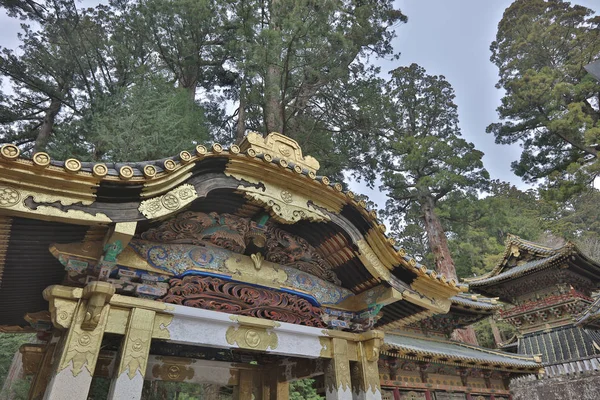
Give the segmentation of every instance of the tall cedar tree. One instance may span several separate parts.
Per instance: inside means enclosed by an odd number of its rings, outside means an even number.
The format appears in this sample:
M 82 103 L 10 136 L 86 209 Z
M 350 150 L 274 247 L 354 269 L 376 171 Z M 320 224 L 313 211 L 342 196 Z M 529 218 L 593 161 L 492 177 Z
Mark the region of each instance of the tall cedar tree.
M 389 199 L 386 204 L 385 215 L 390 218 L 396 229 L 406 222 L 402 218 L 407 211 L 414 211 L 417 207 L 427 235 L 427 240 L 435 261 L 437 271 L 451 278 L 456 278 L 456 269 L 449 251 L 446 237 L 436 210 L 437 202 L 454 192 L 472 192 L 486 187 L 489 177 L 481 161 L 483 154 L 462 138 L 458 123 L 457 107 L 454 103 L 454 91 L 444 77 L 427 75 L 423 67 L 414 64 L 392 71 L 392 79 L 387 83 L 388 107 L 388 128 L 381 132 L 377 144 L 378 169 L 381 173 L 382 189 L 387 192 Z
M 512 163 L 514 172 L 528 182 L 534 182 L 541 178 L 550 178 L 550 182 L 571 184 L 562 187 L 573 189 L 588 185 L 600 174 L 600 162 L 598 158 L 600 147 L 600 84 L 582 68 L 600 56 L 600 18 L 590 9 L 558 0 L 516 0 L 505 12 L 499 24 L 496 39 L 491 46 L 491 61 L 498 66 L 500 78 L 497 87 L 507 91 L 497 111 L 502 122 L 489 125 L 487 131 L 495 135 L 496 143 L 503 144 L 520 143 L 523 149 L 520 160 Z
M 457 107 L 454 103 L 454 91 L 444 77 L 427 75 L 422 66 L 413 65 L 392 70 L 392 77 L 386 86 L 388 100 L 388 128 L 380 132 L 380 136 L 376 142 L 379 147 L 377 154 L 378 166 L 381 173 L 381 189 L 387 191 L 388 197 L 384 214 L 391 219 L 393 225 L 398 229 L 404 221 L 403 215 L 419 215 L 427 236 L 427 241 L 435 262 L 436 270 L 450 278 L 457 279 L 456 268 L 449 249 L 446 235 L 436 211 L 436 203 L 452 193 L 461 192 L 472 192 L 479 188 L 485 188 L 489 178 L 481 160 L 483 153 L 474 149 L 474 145 L 462 139 L 458 123 Z M 471 343 L 478 343 L 474 331 L 471 327 L 456 332 L 456 338 Z
M 343 136 L 354 135 L 362 124 L 351 125 L 347 122 L 340 123 L 340 115 L 351 114 L 357 107 L 342 99 L 349 92 L 356 92 L 365 79 L 373 77 L 378 71 L 369 62 L 368 57 L 395 57 L 391 42 L 395 34 L 393 29 L 407 18 L 395 8 L 391 0 L 342 1 L 286 0 L 240 2 L 236 10 L 239 41 L 234 64 L 240 73 L 237 89 L 231 94 L 239 105 L 235 120 L 237 141 L 246 129 L 267 133 L 276 131 L 296 139 L 307 153 L 312 154 L 321 161 L 321 173 L 337 175 L 347 166 L 348 158 L 343 156 L 338 140 L 344 142 Z

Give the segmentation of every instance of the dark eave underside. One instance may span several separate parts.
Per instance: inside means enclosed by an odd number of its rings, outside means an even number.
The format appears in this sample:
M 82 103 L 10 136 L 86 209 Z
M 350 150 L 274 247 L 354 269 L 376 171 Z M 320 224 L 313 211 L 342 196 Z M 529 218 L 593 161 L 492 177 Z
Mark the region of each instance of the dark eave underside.
M 65 273 L 64 268 L 59 262 L 48 250 L 50 243 L 57 242 L 69 243 L 83 240 L 88 227 L 22 218 L 13 218 L 3 275 L 0 287 L 0 325 L 27 325 L 23 318 L 26 313 L 48 310 L 48 303 L 42 298 L 42 291 L 50 285 L 62 283 Z

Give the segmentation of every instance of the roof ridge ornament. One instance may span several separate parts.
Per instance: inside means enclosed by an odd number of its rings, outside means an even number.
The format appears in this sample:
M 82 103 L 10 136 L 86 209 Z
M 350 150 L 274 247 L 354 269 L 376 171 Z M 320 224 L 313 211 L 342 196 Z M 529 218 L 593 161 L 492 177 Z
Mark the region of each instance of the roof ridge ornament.
M 285 160 L 288 164 L 292 163 L 306 170 L 315 174 L 319 170 L 320 166 L 319 162 L 312 156 L 303 156 L 301 148 L 297 141 L 279 133 L 273 132 L 264 137 L 258 132 L 249 132 L 240 144 L 240 148 L 242 152 L 252 149 L 257 153 L 267 154 L 274 158 Z

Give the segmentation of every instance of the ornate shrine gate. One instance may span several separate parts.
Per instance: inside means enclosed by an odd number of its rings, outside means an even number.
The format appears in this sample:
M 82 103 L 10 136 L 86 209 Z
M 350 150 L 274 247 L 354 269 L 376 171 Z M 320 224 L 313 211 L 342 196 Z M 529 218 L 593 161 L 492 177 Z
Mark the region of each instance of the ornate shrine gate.
M 343 186 L 317 174 L 319 162 L 303 153 L 296 142 L 274 132 L 265 138 L 251 132 L 240 146 L 198 146 L 194 154 L 186 151 L 166 160 L 122 164 L 82 163 L 78 160 L 52 161 L 46 153 L 35 153 L 31 159 L 21 158 L 17 146 L 4 145 L 0 150 L 0 231 L 7 233 L 0 238 L 0 331 L 36 330 L 48 344 L 23 348 L 26 370 L 35 373 L 30 399 L 86 399 L 94 374 L 112 378 L 110 399 L 140 399 L 144 378 L 221 383 L 235 386 L 236 399 L 287 399 L 287 381 L 323 374 L 327 399 L 380 399 L 379 350 L 383 346 L 384 330 L 400 330 L 449 312 L 466 286 L 422 266 L 386 237 L 384 224 L 351 192 L 343 192 Z M 202 349 L 217 349 L 231 353 L 231 362 L 215 361 L 208 357 L 164 358 L 175 355 L 208 353 Z M 522 359 L 521 371 L 536 371 L 537 364 Z M 412 357 L 408 350 L 397 357 Z M 460 320 L 470 320 L 469 312 Z

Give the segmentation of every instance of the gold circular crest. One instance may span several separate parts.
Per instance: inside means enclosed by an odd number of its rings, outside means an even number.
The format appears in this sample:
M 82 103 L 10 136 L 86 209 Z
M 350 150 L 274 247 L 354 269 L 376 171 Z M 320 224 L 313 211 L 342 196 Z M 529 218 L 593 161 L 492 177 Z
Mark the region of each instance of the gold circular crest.
M 140 340 L 142 339 L 137 339 L 133 342 L 132 346 L 132 350 L 139 352 L 143 347 L 143 342 Z
M 81 163 L 79 160 L 72 158 L 65 160 L 65 168 L 70 172 L 78 172 L 81 168 Z
M 168 171 L 172 171 L 175 170 L 176 166 L 176 162 L 170 159 L 166 159 L 163 164 L 164 168 Z
M 92 169 L 93 175 L 97 177 L 103 177 L 107 175 L 108 171 L 108 169 L 106 165 L 101 163 L 97 164 L 95 164 Z
M 257 153 L 256 152 L 254 149 L 249 148 L 246 152 L 248 156 L 252 157 L 252 158 L 256 157 Z
M 213 151 L 216 153 L 220 153 L 224 150 L 223 149 L 222 145 L 218 144 L 219 143 L 214 143 L 212 147 Z
M 287 145 L 279 145 L 279 152 L 286 157 L 288 157 L 290 156 L 292 151 L 291 150 Z
M 12 188 L 0 186 L 0 206 L 5 207 L 10 207 L 15 205 L 19 202 L 20 198 L 20 193 L 16 190 Z
M 178 197 L 171 193 L 167 193 L 169 194 L 164 195 L 161 201 L 164 207 L 170 210 L 176 210 L 179 206 L 180 203 Z
M 192 157 L 192 155 L 187 151 L 181 151 L 179 155 L 181 160 L 184 162 L 188 162 L 191 161 Z
M 85 333 L 84 333 L 79 337 L 78 341 L 80 345 L 85 346 L 89 345 L 90 344 L 92 339 L 91 338 L 89 334 Z
M 280 159 L 279 163 L 282 167 L 286 168 L 288 165 L 287 161 L 283 159 Z
M 146 165 L 143 169 L 143 172 L 146 178 L 151 178 L 155 176 L 157 172 L 156 168 L 154 166 L 150 165 Z
M 201 145 L 197 145 L 196 147 L 196 151 L 197 155 L 202 156 L 206 154 L 207 152 L 207 148 L 205 146 Z
M 43 152 L 36 152 L 33 156 L 33 161 L 36 166 L 43 167 L 47 167 L 50 163 L 50 157 L 47 153 Z
M 236 154 L 240 153 L 240 147 L 237 145 L 233 144 L 230 148 L 229 151 L 234 154 Z
M 168 368 L 167 376 L 171 379 L 174 380 L 178 379 L 181 373 L 181 370 L 179 366 L 175 365 L 170 365 Z
M 261 339 L 260 334 L 256 331 L 252 329 L 248 329 L 244 336 L 246 343 L 249 347 L 255 348 L 259 346 Z
M 119 176 L 123 179 L 127 180 L 132 178 L 134 174 L 133 168 L 129 166 L 122 166 L 119 170 Z
M 315 179 L 316 177 L 316 173 L 312 171 L 310 171 L 309 170 L 308 175 L 311 179 Z
M 267 162 L 272 162 L 273 158 L 270 154 L 264 154 L 264 160 Z
M 5 158 L 11 160 L 18 158 L 20 151 L 18 147 L 14 145 L 10 144 L 4 144 L 0 149 L 0 154 Z
M 302 169 L 299 165 L 295 165 L 297 166 L 294 166 L 294 171 L 297 173 L 301 174 L 302 173 Z
M 289 204 L 290 203 L 293 201 L 293 197 L 291 193 L 287 190 L 282 190 L 280 194 L 280 196 L 284 202 Z
M 322 183 L 326 185 L 329 185 L 330 183 L 330 181 L 328 177 L 324 176 L 321 179 Z

